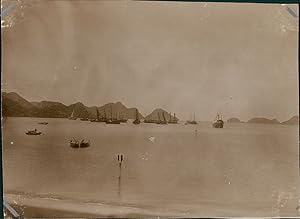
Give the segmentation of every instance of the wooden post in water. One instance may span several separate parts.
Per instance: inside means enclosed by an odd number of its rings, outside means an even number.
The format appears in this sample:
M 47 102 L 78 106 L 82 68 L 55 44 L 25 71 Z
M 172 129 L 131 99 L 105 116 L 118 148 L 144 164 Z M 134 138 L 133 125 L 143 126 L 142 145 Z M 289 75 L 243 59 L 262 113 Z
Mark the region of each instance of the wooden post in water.
M 118 185 L 118 193 L 120 200 L 121 198 L 121 184 L 122 168 L 122 164 L 124 157 L 122 154 L 118 154 L 117 157 L 117 158 L 119 165 L 119 170 Z

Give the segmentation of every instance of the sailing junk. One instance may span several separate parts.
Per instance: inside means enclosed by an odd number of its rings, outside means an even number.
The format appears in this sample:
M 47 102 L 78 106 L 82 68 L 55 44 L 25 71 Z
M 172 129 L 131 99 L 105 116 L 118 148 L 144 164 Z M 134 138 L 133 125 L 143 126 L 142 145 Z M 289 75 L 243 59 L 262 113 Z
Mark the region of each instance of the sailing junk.
M 196 120 L 195 119 L 195 114 L 194 112 L 194 117 L 192 121 L 188 120 L 188 122 L 187 120 L 185 124 L 187 125 L 188 124 L 195 124 L 193 125 L 197 124 Z
M 171 114 L 170 112 L 170 119 L 168 123 L 171 124 L 178 124 L 178 120 L 176 119 L 175 112 L 173 117 L 173 119 Z
M 128 119 L 124 118 L 123 114 L 121 112 L 121 118 L 119 119 L 121 123 L 127 123 Z
M 136 108 L 135 115 L 135 121 L 134 119 L 133 124 L 137 124 L 135 125 L 140 124 L 139 113 L 137 109 Z
M 102 116 L 99 112 L 98 108 L 96 108 L 96 117 L 98 118 L 90 120 L 92 122 L 104 122 L 107 120 L 105 119 L 107 118 L 103 117 Z
M 122 122 L 120 120 L 116 119 L 113 118 L 112 108 L 112 104 L 111 107 L 111 115 L 110 119 L 108 119 L 104 122 L 107 124 L 119 124 Z
M 70 117 L 68 118 L 71 120 L 76 120 L 78 118 L 74 116 L 75 113 L 74 108 L 73 110 Z
M 158 112 L 158 122 L 157 120 L 156 124 L 160 124 L 164 125 L 168 124 L 165 118 L 164 113 L 163 111 L 162 114 L 163 120 L 160 119 L 160 116 Z
M 215 122 L 213 122 L 213 127 L 216 128 L 223 128 L 224 124 L 224 122 L 218 113 L 215 119 Z

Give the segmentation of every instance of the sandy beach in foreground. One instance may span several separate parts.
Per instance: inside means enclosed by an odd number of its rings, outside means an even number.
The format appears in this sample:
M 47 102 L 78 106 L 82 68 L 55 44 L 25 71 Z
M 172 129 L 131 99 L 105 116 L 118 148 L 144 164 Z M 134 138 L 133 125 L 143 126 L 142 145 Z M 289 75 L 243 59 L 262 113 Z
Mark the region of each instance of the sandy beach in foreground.
M 98 203 L 85 203 L 76 201 L 68 200 L 60 200 L 34 197 L 30 198 L 18 195 L 10 194 L 5 196 L 5 201 L 9 203 L 20 215 L 28 218 L 49 217 L 56 217 L 65 218 L 69 217 L 76 218 L 84 218 L 107 217 L 148 217 L 152 216 L 169 217 L 183 217 L 188 215 L 185 213 L 176 213 L 176 215 L 170 211 L 163 209 L 149 209 L 137 207 L 124 206 L 120 205 L 113 205 Z
M 187 207 L 185 212 L 172 209 L 152 207 L 148 206 L 131 206 L 125 203 L 124 204 L 91 203 L 81 202 L 73 200 L 60 200 L 47 198 L 31 197 L 25 197 L 21 195 L 7 194 L 5 197 L 5 201 L 9 203 L 22 217 L 31 218 L 40 218 L 44 217 L 51 218 L 105 218 L 109 217 L 116 218 L 140 218 L 159 217 L 174 218 L 195 217 L 199 216 L 204 217 L 210 215 L 212 211 L 216 213 L 212 217 L 229 217 L 238 216 L 240 217 L 248 214 L 239 205 L 234 205 L 228 208 L 225 203 L 223 205 L 207 202 L 200 206 Z M 254 211 L 257 216 L 264 214 L 262 213 L 266 210 L 264 207 L 252 209 L 254 206 L 249 206 L 248 210 L 252 216 Z M 295 209 L 294 217 L 300 217 L 300 212 Z M 266 215 L 266 217 L 278 217 L 280 214 Z M 292 215 L 284 215 L 288 217 Z

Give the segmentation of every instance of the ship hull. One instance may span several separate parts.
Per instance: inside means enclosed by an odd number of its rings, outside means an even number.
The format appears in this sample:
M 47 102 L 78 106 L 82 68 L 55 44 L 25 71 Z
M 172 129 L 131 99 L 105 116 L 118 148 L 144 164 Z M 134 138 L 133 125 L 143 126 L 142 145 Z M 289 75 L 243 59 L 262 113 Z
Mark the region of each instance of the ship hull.
M 216 128 L 223 128 L 224 124 L 225 123 L 221 120 L 217 120 L 219 121 L 213 123 L 213 127 Z
M 115 121 L 105 121 L 106 124 L 120 124 L 121 122 L 117 120 Z
M 195 121 L 188 121 L 185 123 L 186 125 L 189 124 L 196 125 L 198 123 Z
M 138 121 L 137 119 L 133 121 L 133 124 L 137 124 L 136 125 L 141 123 L 139 119 Z

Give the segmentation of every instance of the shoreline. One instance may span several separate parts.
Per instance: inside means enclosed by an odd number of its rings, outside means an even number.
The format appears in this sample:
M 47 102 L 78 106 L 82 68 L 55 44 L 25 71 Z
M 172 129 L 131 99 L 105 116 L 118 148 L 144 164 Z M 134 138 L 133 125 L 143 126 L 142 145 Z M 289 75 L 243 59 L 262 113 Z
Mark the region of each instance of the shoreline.
M 105 204 L 100 202 L 98 203 L 88 203 L 71 200 L 63 200 L 53 199 L 34 197 L 25 197 L 22 195 L 9 194 L 5 194 L 4 198 L 6 202 L 10 204 L 17 212 L 22 217 L 32 218 L 51 217 L 66 217 L 81 218 L 110 217 L 128 217 L 132 218 L 143 217 L 183 217 L 187 215 L 180 213 L 176 212 L 175 215 L 170 211 L 166 209 L 162 210 L 157 210 L 140 207 L 127 206 L 123 205 Z

